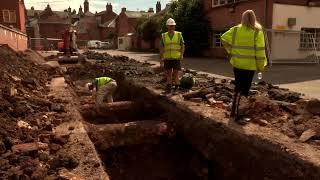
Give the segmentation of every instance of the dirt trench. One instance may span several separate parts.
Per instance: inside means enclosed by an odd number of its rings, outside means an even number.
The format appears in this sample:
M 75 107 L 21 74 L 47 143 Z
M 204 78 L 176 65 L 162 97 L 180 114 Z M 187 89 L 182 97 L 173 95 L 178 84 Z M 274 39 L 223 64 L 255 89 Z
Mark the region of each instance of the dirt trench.
M 320 179 L 320 161 L 319 150 L 307 144 L 300 143 L 268 127 L 260 127 L 254 124 L 243 127 L 237 125 L 227 120 L 224 113 L 218 108 L 209 107 L 204 104 L 187 102 L 180 95 L 166 96 L 161 94 L 161 90 L 157 89 L 155 79 L 140 77 L 139 73 L 135 73 L 136 82 L 133 82 L 129 79 L 124 79 L 122 74 L 111 73 L 101 68 L 93 68 L 96 70 L 86 72 L 87 68 L 75 69 L 70 72 L 70 82 L 80 100 L 79 109 L 84 121 L 89 136 L 104 163 L 104 167 L 111 179 L 225 179 Z M 116 102 L 131 102 L 120 108 L 103 112 L 96 112 L 93 101 L 84 88 L 85 83 L 89 82 L 94 78 L 102 75 L 107 75 L 117 79 L 118 88 L 114 97 Z M 130 69 L 129 66 L 125 66 L 125 70 Z
M 161 95 L 155 90 L 137 85 L 129 81 L 121 82 L 115 95 L 115 101 L 132 102 L 131 106 L 110 111 L 105 113 L 90 111 L 82 106 L 92 100 L 84 93 L 78 93 L 81 102 L 80 111 L 84 119 L 90 139 L 94 143 L 106 170 L 111 179 L 119 180 L 146 179 L 156 180 L 161 179 L 267 179 L 318 179 L 320 175 L 320 168 L 315 153 L 310 153 L 310 149 L 306 150 L 290 141 L 282 141 L 284 136 L 275 133 L 274 137 L 280 138 L 279 143 L 265 136 L 249 134 L 235 125 L 227 125 L 212 117 L 206 117 L 198 111 L 201 107 L 190 107 L 187 103 Z M 158 133 L 159 123 L 165 123 L 166 131 Z M 87 80 L 81 80 L 77 84 L 82 87 Z M 220 117 L 216 113 L 214 117 Z M 304 153 L 308 154 L 306 158 Z
M 133 104 L 129 106 L 104 112 L 98 112 L 83 107 L 94 102 L 87 94 L 78 93 L 80 101 L 80 112 L 85 122 L 86 129 L 92 142 L 94 143 L 110 179 L 119 180 L 161 180 L 168 179 L 172 180 L 193 179 L 195 180 L 218 179 L 212 162 L 208 161 L 201 153 L 194 148 L 181 136 L 175 133 L 174 126 L 168 120 L 168 115 L 165 109 L 157 107 L 153 99 L 135 96 L 130 90 L 122 89 L 126 86 L 120 83 L 119 87 L 115 95 L 115 102 L 132 102 Z M 76 83 L 81 89 L 87 80 L 83 80 Z

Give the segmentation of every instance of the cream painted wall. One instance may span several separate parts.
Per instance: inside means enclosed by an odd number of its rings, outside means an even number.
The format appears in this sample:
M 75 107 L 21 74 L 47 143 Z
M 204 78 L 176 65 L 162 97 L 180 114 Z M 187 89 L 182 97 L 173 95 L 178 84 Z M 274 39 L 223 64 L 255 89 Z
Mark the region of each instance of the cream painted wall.
M 273 6 L 273 22 L 272 29 L 277 30 L 277 29 L 288 30 L 293 30 L 289 32 L 285 31 L 280 33 L 278 32 L 268 33 L 269 36 L 272 35 L 272 39 L 271 56 L 272 60 L 289 60 L 304 59 L 309 56 L 315 53 L 314 51 L 299 50 L 300 38 L 300 33 L 296 31 L 300 31 L 302 27 L 311 28 L 320 28 L 320 7 L 312 7 L 291 5 L 277 4 L 275 3 Z M 296 18 L 296 25 L 292 27 L 288 27 L 288 18 Z M 320 51 L 317 51 L 316 54 L 320 56 Z
M 132 48 L 131 44 L 132 40 L 131 37 L 118 37 L 118 49 L 121 50 L 128 50 Z M 122 40 L 122 43 L 119 42 Z

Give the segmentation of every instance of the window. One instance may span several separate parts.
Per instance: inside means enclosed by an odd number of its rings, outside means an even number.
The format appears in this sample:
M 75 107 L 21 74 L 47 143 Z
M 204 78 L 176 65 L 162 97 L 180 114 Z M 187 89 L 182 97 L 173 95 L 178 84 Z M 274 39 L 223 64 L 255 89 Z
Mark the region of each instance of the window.
M 320 50 L 320 28 L 301 28 L 300 39 L 300 49 L 307 50 Z
M 16 23 L 16 11 L 10 11 L 10 22 L 12 23 Z
M 16 23 L 16 11 L 14 10 L 2 10 L 3 18 L 3 22 L 8 23 Z
M 223 5 L 235 3 L 240 1 L 242 0 L 212 0 L 212 7 L 222 6 Z
M 221 39 L 222 34 L 226 31 L 216 31 L 214 32 L 213 33 L 213 47 L 223 47 Z
M 9 22 L 10 16 L 9 18 L 10 14 L 9 10 L 4 10 L 2 11 L 3 15 L 3 22 Z

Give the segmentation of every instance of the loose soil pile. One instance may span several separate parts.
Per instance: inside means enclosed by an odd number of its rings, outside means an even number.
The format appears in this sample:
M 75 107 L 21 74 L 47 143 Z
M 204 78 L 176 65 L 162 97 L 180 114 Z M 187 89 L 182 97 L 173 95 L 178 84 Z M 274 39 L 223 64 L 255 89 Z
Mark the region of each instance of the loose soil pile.
M 66 157 L 63 152 L 59 152 L 62 146 L 68 141 L 68 137 L 58 137 L 53 132 L 53 128 L 67 119 L 67 115 L 64 111 L 64 102 L 47 96 L 49 91 L 48 87 L 46 86 L 47 82 L 51 80 L 51 76 L 57 73 L 57 70 L 36 64 L 43 61 L 43 59 L 37 59 L 36 55 L 32 52 L 23 53 L 14 51 L 6 46 L 0 46 L 0 61 L 1 65 L 0 70 L 0 161 L 0 179 L 44 179 L 47 177 L 58 177 L 57 173 L 62 167 L 69 168 L 73 168 L 77 166 L 77 161 L 71 157 Z

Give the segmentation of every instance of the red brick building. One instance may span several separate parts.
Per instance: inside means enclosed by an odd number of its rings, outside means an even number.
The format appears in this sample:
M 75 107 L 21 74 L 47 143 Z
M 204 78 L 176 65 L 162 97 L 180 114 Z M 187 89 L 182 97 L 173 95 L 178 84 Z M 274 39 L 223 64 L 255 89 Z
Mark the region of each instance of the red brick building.
M 113 13 L 113 8 L 111 3 L 107 3 L 106 8 L 106 10 L 96 14 L 96 18 L 98 19 L 100 32 L 100 39 L 106 41 L 104 40 L 109 40 L 115 38 L 116 34 L 115 35 L 116 31 L 115 20 L 117 16 L 117 15 L 114 11 Z
M 58 39 L 62 39 L 62 34 L 65 28 L 69 27 L 72 21 L 72 17 L 71 8 L 69 8 L 70 13 L 68 10 L 62 11 L 53 11 L 49 3 L 44 10 L 35 10 L 32 6 L 30 10 L 27 10 L 27 33 L 30 40 L 29 44 L 31 48 L 36 49 L 43 49 L 50 44 L 54 47 L 58 46 L 57 45 Z M 46 41 L 49 39 L 57 39 L 51 42 Z
M 274 4 L 296 5 L 301 6 L 308 6 L 313 4 L 314 0 L 248 0 L 244 1 L 240 0 L 204 0 L 204 11 L 206 15 L 209 20 L 212 30 L 212 34 L 209 35 L 210 49 L 205 52 L 205 56 L 206 55 L 212 56 L 220 58 L 227 58 L 226 53 L 223 48 L 220 39 L 221 34 L 227 30 L 231 27 L 240 23 L 241 21 L 241 16 L 244 11 L 250 9 L 254 10 L 257 16 L 258 21 L 267 29 L 273 29 Z
M 157 1 L 156 8 L 156 13 L 155 13 L 153 8 L 149 8 L 149 10 L 147 11 L 129 11 L 125 8 L 122 8 L 122 10 L 118 17 L 116 19 L 116 32 L 118 41 L 116 42 L 119 49 L 141 49 L 148 50 L 152 48 L 158 48 L 159 40 L 157 39 L 154 46 L 153 46 L 148 42 L 144 41 L 141 36 L 138 35 L 136 31 L 137 20 L 142 17 L 150 17 L 156 14 L 161 12 L 161 6 L 160 1 Z
M 25 23 L 25 10 L 24 1 L 22 0 L 3 0 L 2 2 L 1 0 L 0 13 L 0 44 L 6 44 L 8 45 L 12 48 L 16 50 L 22 50 L 22 51 L 27 49 L 27 39 Z
M 0 24 L 0 44 L 6 44 L 15 50 L 23 51 L 27 49 L 28 39 L 26 34 L 20 31 L 13 28 L 10 28 L 6 26 L 4 26 Z
M 0 24 L 2 24 L 9 27 L 11 26 L 20 30 L 20 31 L 25 33 L 26 32 L 25 23 L 25 9 L 24 0 L 3 0 L 1 1 L 0 12 Z
M 78 13 L 70 8 L 63 11 L 53 11 L 49 5 L 43 10 L 35 10 L 33 7 L 29 10 L 27 10 L 28 20 L 28 33 L 31 38 L 34 39 L 31 43 L 32 47 L 37 49 L 42 48 L 43 42 L 35 39 L 47 38 L 45 39 L 58 39 L 57 40 L 62 38 L 62 33 L 67 26 L 73 25 L 78 35 L 78 42 L 80 46 L 85 45 L 88 40 L 99 40 L 104 41 L 108 40 L 111 36 L 111 34 L 115 34 L 115 26 L 114 19 L 116 18 L 117 14 L 113 12 L 112 5 L 107 3 L 106 10 L 99 13 L 94 14 L 90 12 L 90 8 L 88 0 L 85 0 L 83 4 L 84 9 L 80 6 Z M 54 42 L 55 46 L 58 42 Z

